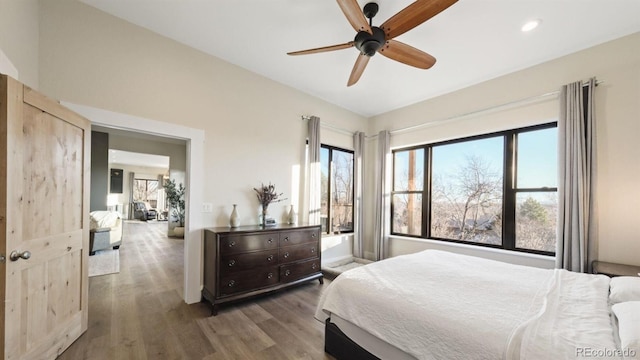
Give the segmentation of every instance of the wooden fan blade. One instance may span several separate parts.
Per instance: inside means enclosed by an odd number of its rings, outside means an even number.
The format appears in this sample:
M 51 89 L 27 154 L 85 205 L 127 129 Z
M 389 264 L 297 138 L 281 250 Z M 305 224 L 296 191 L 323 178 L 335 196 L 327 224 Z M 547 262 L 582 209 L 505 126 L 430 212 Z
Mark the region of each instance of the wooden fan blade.
M 426 21 L 449 7 L 458 1 L 456 0 L 417 0 L 387 20 L 380 26 L 385 32 L 387 39 L 392 39 L 410 30 Z
M 329 46 L 305 50 L 290 52 L 286 54 L 290 55 L 301 55 L 317 53 L 332 51 L 344 49 L 349 48 L 354 46 L 354 42 L 350 40 L 350 42 L 342 44 Z
M 434 57 L 422 51 L 404 43 L 394 40 L 388 40 L 384 46 L 377 51 L 384 56 L 408 65 L 423 69 L 427 69 L 431 67 L 435 64 L 436 60 Z
M 351 86 L 357 82 L 361 76 L 369 61 L 370 57 L 366 55 L 360 54 L 357 59 L 352 70 L 347 86 Z
M 337 0 L 338 3 L 345 16 L 352 26 L 357 32 L 361 31 L 365 31 L 372 34 L 371 28 L 367 20 L 359 6 L 357 0 Z

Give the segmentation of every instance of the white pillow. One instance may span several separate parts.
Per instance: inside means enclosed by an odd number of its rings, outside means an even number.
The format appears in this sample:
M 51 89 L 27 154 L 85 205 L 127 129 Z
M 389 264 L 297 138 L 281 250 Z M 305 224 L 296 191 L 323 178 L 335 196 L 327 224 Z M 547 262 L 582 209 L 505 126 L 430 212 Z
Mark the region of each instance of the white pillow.
M 640 301 L 630 301 L 613 305 L 612 310 L 615 314 L 618 320 L 619 337 L 620 337 L 623 354 L 625 357 L 634 358 L 640 354 Z
M 610 282 L 610 292 L 609 299 L 612 304 L 629 301 L 640 301 L 640 277 L 622 276 L 617 277 L 613 277 Z

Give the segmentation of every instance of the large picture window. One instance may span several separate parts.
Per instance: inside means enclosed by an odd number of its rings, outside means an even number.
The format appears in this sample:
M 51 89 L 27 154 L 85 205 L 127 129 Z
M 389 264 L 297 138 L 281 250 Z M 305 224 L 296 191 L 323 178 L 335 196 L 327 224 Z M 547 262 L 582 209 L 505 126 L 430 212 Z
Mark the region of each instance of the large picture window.
M 513 250 L 549 254 L 555 253 L 557 213 L 557 132 L 556 123 L 548 124 L 402 149 L 393 150 L 392 233 L 402 235 L 473 244 Z
M 354 163 L 354 155 L 353 151 L 347 150 L 326 145 L 321 145 L 320 153 L 321 157 L 321 221 L 323 233 L 333 234 L 349 232 L 353 232 L 353 185 Z
M 139 201 L 148 203 L 152 208 L 156 208 L 158 199 L 158 180 L 134 179 L 133 200 L 135 201 Z

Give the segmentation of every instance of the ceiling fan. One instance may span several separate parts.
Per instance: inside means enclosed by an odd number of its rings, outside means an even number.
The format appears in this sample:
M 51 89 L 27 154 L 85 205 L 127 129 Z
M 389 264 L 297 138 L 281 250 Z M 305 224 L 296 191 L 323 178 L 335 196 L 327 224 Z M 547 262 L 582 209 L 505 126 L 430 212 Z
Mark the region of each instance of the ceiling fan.
M 345 16 L 357 33 L 353 41 L 342 44 L 292 52 L 287 55 L 303 55 L 345 49 L 355 46 L 360 52 L 351 73 L 347 86 L 355 84 L 361 76 L 370 58 L 378 52 L 391 59 L 422 69 L 428 69 L 434 65 L 436 61 L 434 57 L 413 47 L 393 39 L 398 36 L 414 28 L 453 5 L 458 0 L 417 0 L 390 18 L 378 27 L 372 25 L 372 19 L 377 13 L 379 8 L 377 3 L 369 2 L 360 10 L 357 0 L 337 0 L 337 1 Z

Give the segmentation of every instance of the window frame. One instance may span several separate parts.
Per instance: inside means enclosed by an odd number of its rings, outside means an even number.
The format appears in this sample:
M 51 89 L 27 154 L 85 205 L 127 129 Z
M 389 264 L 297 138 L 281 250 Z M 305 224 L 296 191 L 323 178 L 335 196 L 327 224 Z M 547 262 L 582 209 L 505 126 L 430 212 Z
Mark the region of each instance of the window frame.
M 333 160 L 333 152 L 334 150 L 346 153 L 351 154 L 352 158 L 352 162 L 351 171 L 352 177 L 355 176 L 355 151 L 326 144 L 320 144 L 321 152 L 323 148 L 329 150 L 328 167 L 328 171 L 327 192 L 328 196 L 327 213 L 327 231 L 321 233 L 324 235 L 333 235 L 353 233 L 354 231 L 353 220 L 354 222 L 355 203 L 354 184 L 352 181 L 351 192 L 351 198 L 354 202 L 351 207 L 352 228 L 349 230 L 334 232 L 332 230 L 331 212 L 332 204 L 332 182 L 333 168 L 332 164 Z
M 391 200 L 397 194 L 417 193 L 422 195 L 422 214 L 421 235 L 415 235 L 396 232 L 394 228 L 394 217 L 395 213 L 393 201 L 391 201 L 390 221 L 391 225 L 391 235 L 464 244 L 501 249 L 511 251 L 551 256 L 555 256 L 555 252 L 546 251 L 516 247 L 516 212 L 517 208 L 516 199 L 518 193 L 529 192 L 558 192 L 558 187 L 524 188 L 518 188 L 516 183 L 518 167 L 517 140 L 518 134 L 557 127 L 557 120 L 553 122 L 500 131 L 414 146 L 392 149 L 392 169 Z M 432 196 L 432 181 L 433 147 L 485 139 L 503 137 L 502 192 L 502 244 L 498 245 L 469 241 L 436 237 L 431 236 L 432 206 L 431 202 Z M 417 149 L 424 149 L 424 172 L 423 179 L 424 183 L 421 191 L 395 191 L 395 169 L 396 152 L 402 152 Z

